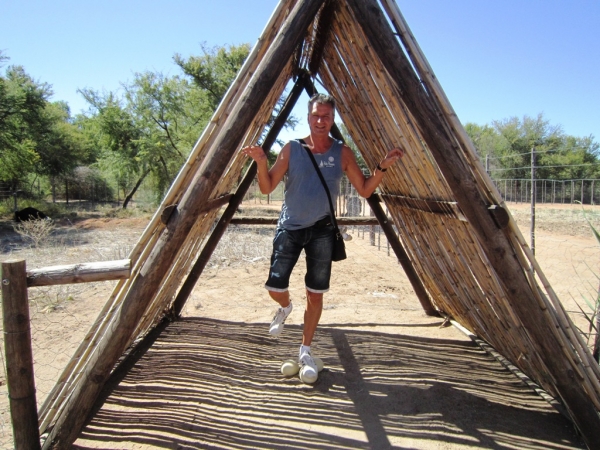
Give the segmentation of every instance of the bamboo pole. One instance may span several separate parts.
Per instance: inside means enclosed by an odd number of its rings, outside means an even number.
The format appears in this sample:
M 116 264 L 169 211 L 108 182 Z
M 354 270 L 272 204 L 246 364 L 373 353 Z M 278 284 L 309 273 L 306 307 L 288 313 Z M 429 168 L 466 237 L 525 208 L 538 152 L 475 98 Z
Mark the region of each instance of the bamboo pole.
M 544 360 L 556 380 L 556 387 L 572 417 L 590 448 L 600 448 L 600 436 L 597 432 L 600 427 L 600 419 L 590 399 L 580 385 L 573 382 L 573 368 L 566 366 L 563 361 L 553 358 L 555 349 L 560 345 L 548 328 L 549 324 L 532 299 L 531 287 L 524 276 L 522 268 L 516 262 L 511 244 L 504 234 L 497 227 L 487 210 L 487 206 L 470 169 L 466 167 L 464 159 L 460 157 L 459 149 L 448 133 L 448 129 L 441 121 L 434 105 L 428 97 L 414 73 L 411 65 L 400 48 L 388 23 L 377 3 L 373 0 L 348 0 L 356 20 L 363 29 L 371 46 L 376 52 L 403 96 L 404 101 L 412 112 L 426 142 L 459 204 L 477 235 L 480 243 L 490 262 L 513 297 L 514 309 L 532 337 L 532 343 L 538 353 L 545 356 Z
M 235 154 L 250 124 L 287 63 L 294 50 L 301 42 L 308 27 L 323 1 L 300 0 L 289 15 L 242 96 L 233 108 L 202 164 L 203 169 L 197 173 L 178 204 L 178 208 L 171 216 L 164 232 L 133 282 L 110 329 L 100 342 L 86 367 L 84 377 L 72 394 L 63 413 L 58 419 L 43 448 L 68 448 L 76 439 L 91 408 L 115 363 L 125 350 L 126 345 L 146 307 L 146 302 L 154 296 L 166 271 L 170 266 L 196 220 L 197 213 L 208 198 L 214 187 L 215 182 L 222 176 L 227 164 Z
M 40 449 L 40 444 L 32 351 L 31 342 L 30 321 L 27 290 L 26 265 L 25 260 L 2 262 L 2 303 L 8 391 L 15 449 L 19 450 Z
M 148 257 L 161 235 L 163 228 L 160 222 L 162 209 L 160 207 L 142 234 L 130 256 L 134 265 L 132 279 L 118 283 L 102 311 L 61 375 L 57 383 L 40 409 L 41 427 L 42 432 L 49 428 L 65 407 L 64 400 L 70 396 L 73 389 L 81 380 L 81 375 L 96 344 L 106 333 L 134 279 Z M 163 202 L 163 206 L 177 202 L 182 192 L 188 188 L 192 176 L 201 164 L 206 153 L 206 149 L 210 147 L 232 108 L 241 96 L 265 53 L 275 38 L 278 30 L 297 0 L 281 0 L 277 6 L 263 32 L 240 70 L 236 79 L 229 88 L 213 117 L 195 146 L 186 163 L 179 173 Z

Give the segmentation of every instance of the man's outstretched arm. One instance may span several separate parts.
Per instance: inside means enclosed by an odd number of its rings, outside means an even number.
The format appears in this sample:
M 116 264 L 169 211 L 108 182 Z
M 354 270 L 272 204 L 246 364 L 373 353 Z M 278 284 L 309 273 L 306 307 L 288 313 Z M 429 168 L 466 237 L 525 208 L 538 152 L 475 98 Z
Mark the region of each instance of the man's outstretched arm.
M 275 163 L 270 170 L 268 167 L 268 159 L 262 147 L 258 146 L 250 146 L 242 148 L 242 152 L 247 156 L 252 158 L 257 164 L 257 174 L 258 182 L 261 193 L 266 194 L 273 192 L 288 170 L 289 164 L 290 145 L 288 142 L 280 152 Z
M 373 193 L 382 180 L 384 175 L 384 171 L 390 167 L 399 159 L 404 155 L 404 150 L 399 148 L 395 148 L 389 151 L 384 159 L 379 164 L 379 168 L 375 169 L 371 177 L 365 177 L 356 161 L 355 155 L 349 147 L 344 146 L 342 150 L 342 163 L 343 169 L 352 185 L 354 186 L 360 196 L 367 198 Z

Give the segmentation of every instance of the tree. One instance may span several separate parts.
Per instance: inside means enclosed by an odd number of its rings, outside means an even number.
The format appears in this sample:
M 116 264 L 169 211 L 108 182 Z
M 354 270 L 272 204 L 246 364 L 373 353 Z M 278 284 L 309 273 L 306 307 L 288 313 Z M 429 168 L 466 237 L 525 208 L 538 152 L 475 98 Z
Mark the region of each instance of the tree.
M 201 47 L 203 54 L 200 56 L 191 56 L 187 60 L 175 53 L 174 59 L 175 63 L 179 66 L 186 75 L 189 76 L 204 95 L 207 104 L 211 111 L 215 111 L 224 95 L 242 66 L 250 51 L 250 44 L 242 44 L 237 46 L 221 47 L 217 47 L 210 49 L 203 45 Z
M 40 137 L 47 133 L 50 125 L 44 113 L 48 97 L 52 94 L 49 85 L 35 81 L 19 66 L 10 66 L 6 71 L 6 76 L 0 76 L 0 150 L 2 154 L 0 161 L 0 179 L 11 182 L 15 188 L 30 173 L 34 170 L 36 164 L 40 158 L 37 151 Z M 6 61 L 7 57 L 2 57 L 2 61 Z
M 123 189 L 125 197 L 123 208 L 127 208 L 129 202 L 151 169 L 148 165 L 148 161 L 144 157 L 143 127 L 114 93 L 102 94 L 89 89 L 79 90 L 92 108 L 92 117 L 88 118 L 87 129 L 96 132 L 95 136 L 96 142 L 101 150 L 98 165 L 103 169 L 110 172 L 115 177 L 119 189 Z M 135 179 L 132 186 L 129 180 Z
M 199 136 L 211 117 L 213 110 L 200 91 L 187 80 L 177 76 L 167 77 L 158 73 L 147 72 L 142 74 L 136 74 L 135 80 L 125 88 L 125 96 L 127 103 L 138 123 L 144 128 L 141 158 L 147 160 L 151 167 L 151 174 L 160 198 L 166 190 L 185 161 Z
M 179 53 L 174 56 L 175 63 L 182 69 L 183 73 L 190 77 L 204 99 L 212 114 L 217 108 L 249 54 L 251 48 L 248 43 L 235 46 L 207 48 L 204 44 L 201 47 L 203 54 L 199 56 L 192 56 L 185 60 Z M 284 104 L 286 95 L 284 94 L 275 107 L 274 111 L 267 124 L 267 131 L 272 124 Z M 295 116 L 289 116 L 284 128 L 293 130 L 299 121 Z M 271 165 L 276 160 L 277 156 L 276 152 L 270 151 L 267 156 Z M 277 140 L 279 147 L 283 147 L 284 142 Z
M 187 77 L 167 76 L 160 73 L 148 72 L 136 74 L 133 81 L 122 86 L 124 94 L 120 96 L 115 93 L 100 93 L 89 89 L 80 91 L 91 107 L 86 126 L 88 131 L 94 131 L 98 147 L 102 149 L 98 165 L 115 176 L 125 196 L 124 209 L 145 179 L 151 180 L 156 197 L 160 200 L 180 169 L 249 53 L 249 45 L 245 45 L 209 49 L 203 48 L 204 54 L 186 59 L 176 54 L 174 60 Z M 293 126 L 294 118 L 288 120 L 288 126 Z
M 0 147 L 2 154 L 0 161 L 0 179 L 11 183 L 14 189 L 29 177 L 33 181 L 39 176 L 48 176 L 53 180 L 72 171 L 76 165 L 85 160 L 80 133 L 71 121 L 68 105 L 63 102 L 50 103 L 48 99 L 52 96 L 51 86 L 34 80 L 21 66 L 11 66 L 7 68 L 5 76 L 0 76 Z M 8 59 L 0 54 L 0 63 Z
M 581 138 L 565 135 L 560 126 L 553 126 L 540 114 L 534 118 L 526 116 L 521 119 L 514 117 L 493 122 L 489 125 L 466 124 L 465 129 L 473 142 L 482 160 L 489 160 L 489 169 L 492 177 L 496 179 L 525 179 L 530 177 L 531 169 L 531 153 L 535 148 L 536 156 L 536 170 L 538 179 L 557 179 L 596 178 L 598 174 L 598 153 L 599 145 L 591 137 Z
M 55 187 L 58 180 L 62 180 L 67 183 L 75 168 L 82 164 L 93 162 L 93 157 L 90 149 L 86 144 L 80 129 L 73 123 L 68 105 L 64 102 L 47 103 L 43 113 L 48 125 L 46 130 L 37 137 L 37 151 L 39 158 L 36 164 L 36 174 L 49 177 L 53 188 L 53 200 L 55 200 Z

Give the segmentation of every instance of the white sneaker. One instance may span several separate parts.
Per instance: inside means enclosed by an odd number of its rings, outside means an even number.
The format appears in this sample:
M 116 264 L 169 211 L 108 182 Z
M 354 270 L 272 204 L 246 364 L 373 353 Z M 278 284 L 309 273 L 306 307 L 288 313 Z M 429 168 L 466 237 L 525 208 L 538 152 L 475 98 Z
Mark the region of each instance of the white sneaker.
M 277 311 L 274 317 L 270 326 L 269 333 L 274 336 L 278 336 L 283 330 L 285 321 L 291 312 L 292 312 L 293 306 L 291 301 L 290 304 L 287 308 L 280 307 Z
M 317 380 L 318 376 L 318 369 L 316 364 L 312 356 L 309 352 L 306 352 L 301 355 L 299 359 L 299 363 L 300 367 L 299 376 L 302 382 L 309 384 L 313 383 Z

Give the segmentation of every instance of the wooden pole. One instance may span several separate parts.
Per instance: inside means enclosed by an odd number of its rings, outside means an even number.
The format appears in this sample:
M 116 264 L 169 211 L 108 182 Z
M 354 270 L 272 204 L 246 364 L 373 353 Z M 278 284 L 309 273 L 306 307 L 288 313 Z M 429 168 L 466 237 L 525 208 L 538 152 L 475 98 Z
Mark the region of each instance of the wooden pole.
M 230 222 L 230 224 L 241 225 L 256 225 L 273 226 L 277 224 L 279 218 L 275 216 L 266 216 L 261 217 L 233 217 Z M 340 217 L 336 219 L 338 226 L 377 226 L 379 223 L 376 217 Z
M 383 230 L 389 243 L 394 251 L 408 278 L 426 314 L 430 316 L 439 316 L 439 314 L 433 305 L 430 298 L 417 273 L 407 253 L 399 240 L 397 235 L 380 205 L 380 199 L 375 196 L 371 196 L 367 201 L 380 226 Z M 315 95 L 316 91 L 310 80 L 306 79 L 305 88 L 309 96 Z M 344 140 L 339 128 L 334 124 L 331 130 L 332 136 L 339 140 Z
M 539 307 L 530 286 L 509 239 L 495 223 L 487 208 L 486 201 L 470 168 L 464 160 L 448 125 L 441 119 L 443 115 L 421 84 L 389 25 L 376 0 L 347 0 L 356 20 L 363 30 L 371 46 L 390 75 L 401 98 L 415 119 L 415 123 L 445 178 L 454 196 L 470 224 L 493 269 L 498 275 L 510 297 L 513 309 L 530 336 L 533 347 L 543 360 L 555 380 L 557 390 L 589 448 L 600 448 L 600 418 L 591 400 L 575 376 L 575 368 L 554 357 L 556 350 L 562 346 L 551 329 L 552 325 Z
M 40 444 L 32 351 L 26 275 L 26 265 L 25 260 L 2 262 L 2 303 L 8 391 L 15 449 L 19 450 L 40 449 Z
M 430 316 L 439 317 L 440 315 L 432 303 L 408 255 L 404 249 L 399 239 L 381 206 L 379 196 L 373 194 L 367 200 L 371 209 L 376 217 L 380 226 L 383 230 L 390 245 L 394 251 L 408 278 L 426 315 Z
M 128 259 L 123 260 L 108 261 L 67 265 L 53 266 L 27 271 L 27 287 L 58 285 L 125 279 L 129 278 L 131 261 Z
M 172 307 L 174 317 L 179 317 L 184 306 L 198 280 L 237 210 L 250 186 L 254 180 L 257 172 L 257 164 L 253 162 L 249 167 L 247 172 L 211 235 L 208 239 L 176 297 Z M 277 137 L 285 125 L 287 120 L 304 89 L 304 80 L 302 79 L 305 75 L 304 72 L 296 82 L 285 103 L 273 124 L 262 145 L 265 152 L 269 152 Z M 275 224 L 277 219 L 273 218 Z
M 536 158 L 535 147 L 532 147 L 531 158 L 531 185 L 530 214 L 531 212 L 530 227 L 531 251 L 535 256 L 535 230 L 536 208 L 536 201 L 537 195 L 536 184 Z
M 289 14 L 244 92 L 234 106 L 206 155 L 201 170 L 194 176 L 189 188 L 183 195 L 176 210 L 170 217 L 165 229 L 147 258 L 124 298 L 120 310 L 115 316 L 109 330 L 98 344 L 85 369 L 80 383 L 76 386 L 45 443 L 43 448 L 69 448 L 77 437 L 101 389 L 120 356 L 124 353 L 128 342 L 147 306 L 158 290 L 164 275 L 168 271 L 196 221 L 198 213 L 211 194 L 217 181 L 221 178 L 229 163 L 238 150 L 248 128 L 297 47 L 301 43 L 308 28 L 324 0 L 299 0 Z

